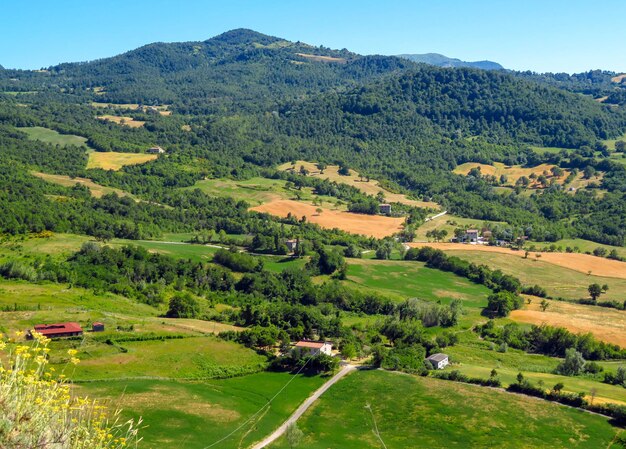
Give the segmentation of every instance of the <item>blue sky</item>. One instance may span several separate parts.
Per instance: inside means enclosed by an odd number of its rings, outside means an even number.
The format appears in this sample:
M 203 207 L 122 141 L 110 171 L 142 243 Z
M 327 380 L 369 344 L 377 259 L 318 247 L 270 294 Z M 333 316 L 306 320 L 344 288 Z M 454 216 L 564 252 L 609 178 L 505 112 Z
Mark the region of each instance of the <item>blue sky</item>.
M 276 0 L 270 1 L 214 0 L 113 0 L 105 1 L 83 0 L 14 0 L 3 2 L 0 15 L 0 64 L 8 68 L 38 68 L 65 62 L 90 60 L 114 55 L 154 41 L 172 42 L 177 41 L 204 40 L 233 28 L 250 28 L 267 34 L 334 48 L 345 48 L 362 54 L 439 53 L 466 60 L 493 59 L 508 68 L 521 70 L 578 72 L 598 68 L 626 72 L 626 0 L 523 0 L 513 1 L 478 0 L 380 1 L 358 0 Z

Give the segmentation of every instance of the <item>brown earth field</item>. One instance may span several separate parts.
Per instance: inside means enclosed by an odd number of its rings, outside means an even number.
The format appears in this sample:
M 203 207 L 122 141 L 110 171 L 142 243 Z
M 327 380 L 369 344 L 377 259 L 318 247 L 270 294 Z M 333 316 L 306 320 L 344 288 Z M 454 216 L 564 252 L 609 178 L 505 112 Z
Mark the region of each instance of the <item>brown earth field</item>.
M 621 83 L 624 78 L 626 78 L 626 74 L 621 74 L 616 76 L 612 78 L 611 77 L 611 81 L 615 83 Z
M 585 254 L 573 253 L 542 252 L 540 259 L 541 261 L 578 271 L 586 274 L 590 272 L 595 276 L 626 279 L 626 263 L 618 261 Z M 436 243 L 416 242 L 407 244 L 412 247 L 421 247 L 428 246 L 446 251 L 478 251 L 499 253 L 519 256 L 520 258 L 524 257 L 524 251 L 517 251 L 507 248 L 483 245 L 474 245 L 455 243 Z M 535 257 L 535 253 L 529 253 L 529 259 Z
M 332 229 L 337 228 L 350 233 L 359 234 L 380 238 L 391 235 L 403 229 L 404 218 L 397 218 L 375 215 L 359 214 L 322 208 L 323 212 L 319 214 L 316 212 L 317 206 L 312 205 L 292 200 L 276 200 L 251 208 L 251 210 L 259 212 L 268 213 L 275 216 L 286 217 L 290 212 L 291 215 L 299 218 L 305 216 L 309 222 L 317 224 L 324 228 Z
M 534 297 L 530 305 L 525 304 L 523 309 L 511 312 L 510 318 L 515 321 L 539 325 L 544 323 L 552 326 L 563 327 L 575 333 L 591 333 L 600 340 L 626 347 L 626 314 L 622 311 L 615 309 L 577 304 L 561 301 L 548 300 L 549 305 L 545 312 L 540 311 L 540 300 Z
M 377 180 L 371 179 L 368 181 L 361 179 L 356 171 L 350 169 L 350 175 L 346 176 L 338 174 L 339 166 L 335 165 L 330 165 L 325 169 L 323 174 L 321 174 L 315 163 L 304 161 L 296 161 L 295 167 L 289 162 L 278 167 L 279 170 L 291 170 L 295 168 L 296 172 L 303 165 L 309 172 L 309 176 L 318 177 L 339 183 L 350 185 L 362 191 L 363 193 L 376 196 L 382 190 L 386 201 L 391 203 L 395 202 L 416 207 L 440 209 L 438 203 L 415 200 L 409 198 L 405 195 L 391 192 L 381 186 Z

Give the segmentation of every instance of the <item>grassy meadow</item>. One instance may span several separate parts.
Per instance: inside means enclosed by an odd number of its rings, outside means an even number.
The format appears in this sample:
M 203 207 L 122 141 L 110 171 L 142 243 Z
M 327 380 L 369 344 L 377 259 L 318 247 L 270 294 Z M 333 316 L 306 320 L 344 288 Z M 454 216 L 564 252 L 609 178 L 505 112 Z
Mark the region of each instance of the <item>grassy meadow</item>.
M 368 180 L 360 176 L 355 170 L 349 170 L 349 175 L 342 175 L 338 173 L 340 167 L 336 165 L 328 165 L 321 174 L 315 163 L 300 160 L 295 162 L 295 164 L 285 163 L 278 167 L 279 170 L 293 170 L 298 171 L 302 165 L 309 171 L 309 175 L 352 186 L 362 191 L 363 193 L 376 196 L 379 192 L 383 192 L 387 202 L 397 202 L 417 207 L 421 207 L 439 209 L 439 205 L 433 202 L 428 202 L 412 199 L 403 194 L 395 193 L 381 186 L 377 180 L 373 179 Z
M 123 408 L 123 419 L 143 417 L 145 427 L 141 433 L 144 439 L 138 449 L 174 447 L 181 449 L 203 449 L 228 435 L 242 425 L 241 429 L 214 447 L 222 449 L 234 449 L 245 448 L 269 434 L 285 420 L 299 404 L 324 382 L 324 378 L 317 376 L 295 376 L 285 373 L 263 372 L 246 376 L 227 379 L 188 382 L 153 380 L 140 380 L 95 382 L 78 384 L 76 389 L 79 393 L 110 400 L 111 408 Z M 286 385 L 285 389 L 272 401 L 270 407 L 265 407 L 268 401 Z
M 376 425 L 385 447 L 390 449 L 421 448 L 478 448 L 495 447 L 507 449 L 535 448 L 558 449 L 608 447 L 618 431 L 603 417 L 523 396 L 475 386 L 434 379 L 377 371 L 361 371 L 350 375 L 334 386 L 299 421 L 298 425 L 305 435 L 301 447 L 313 449 L 377 449 L 384 446 L 372 431 Z M 289 448 L 286 438 L 282 438 L 270 447 L 274 449 Z
M 468 308 L 481 308 L 486 306 L 486 299 L 490 291 L 485 287 L 450 273 L 444 272 L 426 267 L 424 263 L 413 261 L 389 261 L 358 259 L 350 259 L 348 269 L 348 284 L 369 291 L 375 291 L 402 299 L 411 298 L 417 298 L 436 301 L 440 300 L 444 303 L 448 303 L 453 299 L 461 299 Z
M 281 199 L 294 199 L 298 193 L 302 201 L 312 201 L 315 199 L 322 202 L 322 205 L 345 208 L 338 199 L 330 196 L 315 195 L 312 188 L 304 188 L 300 190 L 290 189 L 286 189 L 286 181 L 278 179 L 272 179 L 260 177 L 254 177 L 247 180 L 211 179 L 207 179 L 199 181 L 193 186 L 185 189 L 199 189 L 208 195 L 212 196 L 229 197 L 248 202 L 250 205 L 255 206 Z
M 128 196 L 134 199 L 133 195 L 120 189 L 103 186 L 94 182 L 90 179 L 78 177 L 71 177 L 63 175 L 56 175 L 37 172 L 32 172 L 33 175 L 52 183 L 67 187 L 72 187 L 78 184 L 87 187 L 94 197 L 99 198 L 105 195 L 113 193 L 117 194 L 119 196 Z
M 66 134 L 61 134 L 54 130 L 43 127 L 21 127 L 17 129 L 27 134 L 30 140 L 37 140 L 55 145 L 68 146 L 72 145 L 77 146 L 83 146 L 88 147 L 86 137 Z
M 457 228 L 464 228 L 464 227 L 481 229 L 486 224 L 505 224 L 501 222 L 485 221 L 460 217 L 453 215 L 447 214 L 428 221 L 421 225 L 416 231 L 416 236 L 415 241 L 421 242 L 430 241 L 426 236 L 426 232 L 433 230 L 446 230 L 448 233 L 447 239 L 454 237 L 454 230 Z

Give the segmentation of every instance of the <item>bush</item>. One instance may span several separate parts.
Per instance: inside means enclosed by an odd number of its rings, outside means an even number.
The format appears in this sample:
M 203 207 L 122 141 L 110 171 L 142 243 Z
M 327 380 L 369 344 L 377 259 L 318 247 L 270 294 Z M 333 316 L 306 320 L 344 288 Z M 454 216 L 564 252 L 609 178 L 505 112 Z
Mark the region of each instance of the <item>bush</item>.
M 189 293 L 177 293 L 170 299 L 169 308 L 166 314 L 167 317 L 176 318 L 195 318 L 199 315 L 200 309 L 198 301 Z
M 119 411 L 110 418 L 98 402 L 70 395 L 70 386 L 67 382 L 54 378 L 51 372 L 46 370 L 47 363 L 48 339 L 35 333 L 35 342 L 31 345 L 18 345 L 12 353 L 3 354 L 7 344 L 0 340 L 0 418 L 0 448 L 44 448 L 53 447 L 57 449 L 120 449 L 137 443 L 137 427 L 142 421 L 136 423 L 131 420 L 123 424 L 118 422 Z M 76 364 L 80 361 L 75 356 L 75 350 L 69 350 L 70 363 Z M 5 369 L 1 360 L 5 360 L 10 370 Z
M 489 295 L 487 309 L 495 315 L 501 317 L 505 317 L 509 315 L 512 310 L 519 309 L 522 304 L 522 298 L 508 291 L 500 291 L 500 292 Z

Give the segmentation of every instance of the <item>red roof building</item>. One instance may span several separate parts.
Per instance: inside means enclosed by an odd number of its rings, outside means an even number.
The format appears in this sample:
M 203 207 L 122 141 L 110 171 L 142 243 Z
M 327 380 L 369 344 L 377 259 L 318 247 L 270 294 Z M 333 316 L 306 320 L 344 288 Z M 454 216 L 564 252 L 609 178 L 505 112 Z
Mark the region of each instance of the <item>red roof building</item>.
M 68 322 L 66 323 L 51 324 L 47 325 L 43 324 L 34 326 L 34 330 L 39 333 L 49 338 L 57 338 L 64 337 L 79 336 L 83 334 L 83 330 L 79 324 L 75 322 Z

